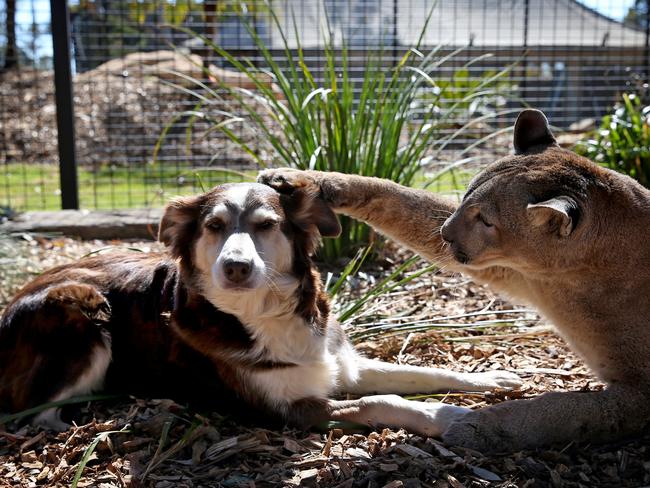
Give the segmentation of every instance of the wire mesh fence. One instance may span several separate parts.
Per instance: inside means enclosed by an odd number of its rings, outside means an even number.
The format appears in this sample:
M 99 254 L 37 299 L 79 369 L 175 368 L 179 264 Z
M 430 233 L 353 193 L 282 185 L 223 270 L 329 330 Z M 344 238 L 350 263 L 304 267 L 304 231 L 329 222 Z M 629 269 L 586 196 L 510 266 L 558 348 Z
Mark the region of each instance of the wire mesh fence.
M 235 2 L 216 0 L 71 0 L 69 4 L 70 45 L 73 98 L 66 101 L 73 109 L 79 201 L 82 208 L 124 208 L 162 205 L 170 195 L 196 192 L 215 183 L 253 178 L 259 163 L 277 164 L 277 157 L 228 89 L 238 85 L 255 98 L 255 84 L 190 31 L 194 31 L 260 71 L 258 80 L 282 95 L 274 78 L 263 73 L 268 66 L 253 37 L 261 39 L 281 67 L 286 65 L 285 41 L 294 56 L 301 47 L 304 63 L 319 84 L 327 73 L 325 52 L 330 39 L 340 58 L 346 45 L 351 76 L 358 78 L 358 93 L 370 58 L 387 70 L 399 63 L 409 48 L 419 43 L 419 51 L 425 54 L 435 49 L 440 62 L 428 90 L 423 90 L 420 110 L 439 110 L 443 104 L 454 105 L 456 115 L 439 130 L 453 134 L 472 117 L 479 119 L 433 160 L 423 161 L 423 175 L 442 160 L 451 161 L 486 134 L 496 134 L 480 149 L 487 159 L 508 150 L 509 134 L 498 131 L 511 125 L 517 109 L 525 104 L 543 109 L 557 128 L 582 134 L 617 101 L 621 93 L 646 89 L 649 60 L 648 2 L 625 0 L 452 0 L 437 3 L 425 0 L 284 0 Z M 51 25 L 63 19 L 51 18 L 50 3 L 43 0 L 6 0 L 0 9 L 0 205 L 17 210 L 59 208 L 61 200 Z M 505 69 L 494 92 L 458 103 L 468 91 Z M 210 117 L 206 118 L 200 95 L 211 92 Z M 260 101 L 259 116 L 272 118 Z M 229 138 L 218 125 L 228 119 Z

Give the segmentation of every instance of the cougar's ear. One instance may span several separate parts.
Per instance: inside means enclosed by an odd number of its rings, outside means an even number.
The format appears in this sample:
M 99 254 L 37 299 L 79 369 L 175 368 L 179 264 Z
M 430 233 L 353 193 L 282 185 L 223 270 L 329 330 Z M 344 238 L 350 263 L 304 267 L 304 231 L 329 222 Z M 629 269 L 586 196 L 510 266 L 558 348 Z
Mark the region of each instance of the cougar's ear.
M 528 204 L 527 209 L 529 219 L 533 226 L 539 227 L 546 226 L 551 233 L 555 233 L 562 237 L 568 237 L 576 226 L 579 212 L 579 206 L 573 198 L 565 196 L 559 196 L 545 201 L 533 204 Z
M 197 196 L 185 197 L 180 197 L 173 200 L 166 206 L 159 227 L 158 236 L 158 240 L 164 243 L 174 257 L 181 257 L 188 252 L 197 227 L 203 199 L 202 195 Z
M 556 144 L 556 140 L 551 131 L 546 117 L 543 112 L 535 109 L 527 109 L 520 113 L 515 123 L 514 134 L 514 146 L 516 154 L 521 154 L 536 146 L 547 146 Z
M 316 243 L 319 237 L 335 237 L 339 235 L 341 231 L 341 226 L 334 212 L 319 195 L 306 189 L 296 189 L 289 194 L 280 195 L 281 202 L 288 219 L 299 228 L 313 237 Z M 314 245 L 312 251 L 315 251 L 316 245 Z

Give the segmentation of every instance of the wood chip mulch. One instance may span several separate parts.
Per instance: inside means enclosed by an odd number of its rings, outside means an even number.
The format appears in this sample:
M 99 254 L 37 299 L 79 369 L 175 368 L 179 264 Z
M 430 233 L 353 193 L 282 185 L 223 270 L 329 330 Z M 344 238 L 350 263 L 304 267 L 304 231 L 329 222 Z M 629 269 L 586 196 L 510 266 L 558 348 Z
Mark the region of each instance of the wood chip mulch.
M 446 446 L 434 439 L 425 439 L 402 431 L 356 432 L 332 426 L 314 432 L 272 431 L 256 426 L 242 426 L 213 412 L 199 412 L 165 399 L 121 398 L 77 404 L 71 408 L 76 423 L 67 433 L 50 433 L 26 424 L 7 423 L 0 426 L 0 487 L 77 487 L 152 487 L 159 488 L 300 486 L 353 488 L 448 487 L 650 487 L 650 436 L 605 446 L 570 445 L 498 456 L 484 456 L 478 452 Z M 599 389 L 602 385 L 535 314 L 501 300 L 484 288 L 449 274 L 430 274 L 371 303 L 349 332 L 357 339 L 357 347 L 368 356 L 409 364 L 443 367 L 463 371 L 482 371 L 499 368 L 517 372 L 526 380 L 521 391 L 472 394 L 423 395 L 423 401 L 440 401 L 476 407 L 552 391 Z M 65 238 L 23 235 L 16 240 L 0 239 L 0 310 L 20 285 L 42 269 L 66 262 L 93 251 L 113 246 L 136 248 L 146 252 L 158 248 L 156 243 L 82 242 Z M 443 324 L 430 330 L 394 335 L 365 336 L 367 324 L 379 325 L 393 322 Z M 370 271 L 353 284 L 357 288 L 372 282 L 377 273 Z

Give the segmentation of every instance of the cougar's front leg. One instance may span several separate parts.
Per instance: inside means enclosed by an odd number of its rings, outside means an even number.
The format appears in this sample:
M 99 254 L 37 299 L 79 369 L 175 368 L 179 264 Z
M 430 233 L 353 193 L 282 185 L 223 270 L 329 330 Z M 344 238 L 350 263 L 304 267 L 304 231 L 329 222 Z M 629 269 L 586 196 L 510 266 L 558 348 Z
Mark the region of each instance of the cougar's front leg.
M 435 261 L 446 261 L 448 254 L 444 252 L 440 231 L 440 227 L 456 208 L 454 204 L 427 191 L 411 189 L 384 179 L 331 172 L 303 171 L 288 169 L 273 169 L 261 172 L 257 180 L 274 188 L 280 192 L 289 192 L 299 189 L 323 198 L 327 204 L 337 212 L 365 222 L 381 233 L 397 241 L 426 258 Z
M 444 441 L 453 446 L 462 446 L 485 452 L 505 452 L 551 445 L 566 445 L 571 442 L 597 442 L 610 441 L 642 433 L 650 424 L 649 396 L 632 387 L 613 386 L 601 392 L 551 392 L 530 400 L 509 401 L 474 411 L 453 422 L 442 436 Z

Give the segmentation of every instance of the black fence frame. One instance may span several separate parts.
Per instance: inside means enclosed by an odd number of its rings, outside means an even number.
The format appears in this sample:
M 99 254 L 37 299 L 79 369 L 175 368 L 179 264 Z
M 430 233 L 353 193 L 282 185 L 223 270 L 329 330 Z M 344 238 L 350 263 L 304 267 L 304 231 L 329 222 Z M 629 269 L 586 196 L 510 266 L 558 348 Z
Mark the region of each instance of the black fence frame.
M 61 197 L 61 209 L 79 209 L 79 192 L 78 188 L 75 137 L 74 118 L 74 103 L 71 66 L 70 45 L 70 29 L 68 5 L 67 1 L 55 0 L 50 0 L 53 47 L 54 75 L 55 79 L 55 100 L 57 116 L 58 148 Z

